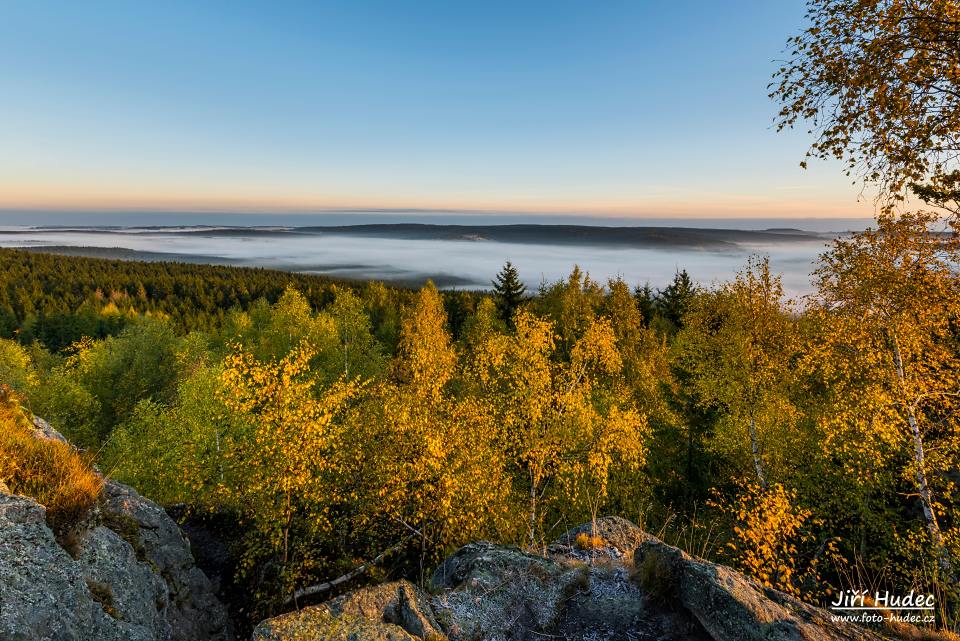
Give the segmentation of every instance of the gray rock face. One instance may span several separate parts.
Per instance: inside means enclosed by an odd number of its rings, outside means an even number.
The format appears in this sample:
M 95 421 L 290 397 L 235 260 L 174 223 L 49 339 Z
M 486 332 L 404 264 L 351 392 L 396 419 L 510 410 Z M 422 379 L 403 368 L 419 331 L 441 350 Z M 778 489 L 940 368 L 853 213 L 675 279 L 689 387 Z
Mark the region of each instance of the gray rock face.
M 481 542 L 466 545 L 441 564 L 434 573 L 431 586 L 435 591 L 446 590 L 435 597 L 433 604 L 437 619 L 452 639 L 475 639 L 524 638 L 525 631 L 553 629 L 561 617 L 564 603 L 586 582 L 585 568 L 568 565 L 553 559 L 526 553 L 516 548 Z
M 44 509 L 29 498 L 0 493 L 0 641 L 85 641 L 93 639 L 107 641 L 143 641 L 166 638 L 150 627 L 116 619 L 109 615 L 93 596 L 87 584 L 83 566 L 72 558 L 57 543 L 46 524 Z M 128 602 L 130 610 L 136 606 Z
M 422 639 L 444 639 L 433 616 L 427 595 L 406 580 L 361 589 L 318 606 L 314 606 L 267 620 L 258 625 L 252 636 L 252 641 L 284 641 L 321 639 L 325 641 L 415 641 Z
M 99 601 L 102 609 L 115 619 L 129 624 L 141 632 L 144 639 L 172 639 L 171 627 L 166 618 L 168 603 L 166 585 L 147 563 L 138 561 L 132 548 L 118 534 L 100 525 L 88 533 L 81 546 L 77 561 L 79 565 L 87 586 L 95 600 Z
M 730 568 L 694 558 L 678 549 L 655 540 L 644 543 L 636 550 L 634 558 L 637 564 L 654 563 L 664 575 L 674 596 L 699 622 L 714 641 L 881 641 L 882 637 L 856 625 L 839 625 L 831 621 L 828 613 L 778 591 L 764 587 Z
M 167 604 L 166 617 L 172 629 L 171 641 L 228 641 L 234 637 L 225 607 L 216 597 L 210 581 L 195 565 L 188 541 L 178 526 L 160 506 L 141 496 L 130 487 L 109 480 L 104 487 L 102 504 L 103 520 L 119 532 L 137 556 L 151 565 L 165 583 Z
M 99 504 L 79 533 L 72 557 L 58 543 L 46 523 L 44 508 L 30 498 L 11 495 L 5 485 L 0 490 L 0 641 L 232 641 L 233 635 L 226 610 L 216 597 L 209 581 L 195 565 L 189 544 L 174 521 L 158 506 L 122 484 L 107 480 Z M 43 420 L 34 419 L 36 437 L 67 442 Z
M 731 569 L 694 558 L 657 540 L 625 519 L 609 518 L 571 530 L 549 547 L 547 556 L 530 554 L 515 548 L 485 542 L 466 544 L 438 566 L 431 580 L 432 598 L 404 582 L 362 589 L 332 601 L 263 622 L 256 630 L 252 641 L 385 641 L 412 641 L 447 638 L 452 641 L 542 641 L 549 638 L 577 641 L 661 640 L 665 641 L 881 641 L 879 636 L 853 625 L 839 626 L 831 622 L 827 613 L 772 590 L 765 590 Z M 599 538 L 587 551 L 576 545 L 576 535 L 585 532 Z
M 70 445 L 65 437 L 52 427 L 44 419 L 34 416 L 32 420 L 34 435 L 38 438 L 57 441 Z

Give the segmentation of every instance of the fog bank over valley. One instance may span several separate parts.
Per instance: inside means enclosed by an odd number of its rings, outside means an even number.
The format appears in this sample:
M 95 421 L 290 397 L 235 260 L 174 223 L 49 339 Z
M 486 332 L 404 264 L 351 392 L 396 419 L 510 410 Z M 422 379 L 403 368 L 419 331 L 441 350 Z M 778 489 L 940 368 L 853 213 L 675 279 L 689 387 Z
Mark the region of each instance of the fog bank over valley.
M 601 282 L 619 276 L 632 285 L 648 283 L 657 288 L 666 284 L 678 270 L 686 269 L 695 280 L 706 285 L 731 278 L 751 254 L 769 255 L 773 269 L 783 274 L 784 287 L 791 296 L 811 292 L 810 275 L 817 257 L 843 229 L 863 228 L 859 221 L 835 221 L 832 230 L 826 221 L 764 220 L 768 227 L 736 228 L 722 226 L 744 221 L 710 221 L 714 226 L 693 227 L 671 222 L 671 226 L 649 224 L 625 226 L 567 224 L 468 224 L 464 219 L 442 220 L 392 223 L 371 215 L 360 225 L 342 225 L 339 218 L 300 217 L 301 226 L 264 225 L 275 221 L 266 216 L 241 218 L 256 226 L 197 225 L 195 219 L 166 220 L 178 226 L 151 225 L 149 218 L 115 220 L 129 225 L 82 226 L 26 224 L 21 217 L 0 217 L 0 246 L 134 260 L 158 260 L 255 266 L 360 279 L 376 279 L 416 286 L 428 278 L 445 288 L 484 289 L 506 260 L 513 261 L 529 288 L 565 277 L 575 264 Z

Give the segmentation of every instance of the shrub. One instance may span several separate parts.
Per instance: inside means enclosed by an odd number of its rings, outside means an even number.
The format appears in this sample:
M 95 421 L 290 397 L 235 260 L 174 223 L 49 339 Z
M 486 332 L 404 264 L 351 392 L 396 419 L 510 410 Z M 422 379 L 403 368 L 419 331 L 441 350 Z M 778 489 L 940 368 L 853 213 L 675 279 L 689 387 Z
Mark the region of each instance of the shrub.
M 817 562 L 819 555 L 806 567 L 802 567 L 799 561 L 798 545 L 810 538 L 808 528 L 812 512 L 800 506 L 796 491 L 777 483 L 765 488 L 756 482 L 744 482 L 738 496 L 731 500 L 722 500 L 711 503 L 733 520 L 733 534 L 725 550 L 733 565 L 765 586 L 774 588 L 795 596 L 801 596 L 801 587 L 805 584 L 816 585 L 820 583 Z M 825 543 L 824 553 L 832 556 L 835 551 L 835 540 Z
M 34 435 L 30 421 L 8 386 L 0 385 L 0 480 L 7 484 L 11 492 L 32 498 L 45 507 L 47 523 L 61 542 L 86 519 L 102 489 L 102 479 L 94 472 L 90 463 L 67 443 L 40 438 Z
M 648 551 L 636 560 L 632 579 L 655 604 L 667 605 L 675 602 L 677 589 L 674 573 L 669 559 L 665 558 L 661 553 L 654 551 Z
M 36 382 L 37 378 L 28 351 L 14 341 L 6 339 L 0 339 L 0 380 L 20 393 L 26 393 Z

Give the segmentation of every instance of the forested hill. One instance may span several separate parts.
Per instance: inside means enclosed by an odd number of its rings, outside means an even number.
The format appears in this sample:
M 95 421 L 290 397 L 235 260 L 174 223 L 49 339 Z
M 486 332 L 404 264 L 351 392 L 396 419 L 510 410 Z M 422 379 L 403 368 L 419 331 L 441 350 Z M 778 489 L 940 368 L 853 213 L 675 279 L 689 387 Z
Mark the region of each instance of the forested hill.
M 737 229 L 655 226 L 616 226 L 561 224 L 497 224 L 493 225 L 402 223 L 370 223 L 361 224 L 284 227 L 201 226 L 180 228 L 159 226 L 147 226 L 135 228 L 110 226 L 78 227 L 55 226 L 4 230 L 3 234 L 13 237 L 38 235 L 54 237 L 65 232 L 93 232 L 103 235 L 150 237 L 188 236 L 266 238 L 298 238 L 330 235 L 352 237 L 406 240 L 455 241 L 488 241 L 511 244 L 656 249 L 687 248 L 719 250 L 736 248 L 745 244 L 766 244 L 824 240 L 834 237 L 834 233 L 824 234 L 792 228 L 756 229 Z
M 0 249 L 0 336 L 10 338 L 19 333 L 24 343 L 38 337 L 49 349 L 57 350 L 84 336 L 99 338 L 116 332 L 130 314 L 167 316 L 180 331 L 211 329 L 219 325 L 232 308 L 247 309 L 260 298 L 274 304 L 287 288 L 296 288 L 316 309 L 332 301 L 336 288 L 348 288 L 363 293 L 372 309 L 395 309 L 412 295 L 411 291 L 378 283 L 363 283 L 313 275 L 258 268 L 163 262 L 140 262 L 48 254 L 25 250 Z M 104 315 L 99 312 L 108 304 L 118 313 Z M 449 298 L 470 297 L 461 292 Z M 383 322 L 384 330 L 389 333 L 389 322 Z
M 820 234 L 794 229 L 747 230 L 649 226 L 611 227 L 607 226 L 539 224 L 483 225 L 411 224 L 374 224 L 296 228 L 296 233 L 319 233 L 413 240 L 464 240 L 532 244 L 656 248 L 693 248 L 708 249 L 735 248 L 741 243 L 762 243 L 795 242 L 799 240 L 816 240 L 822 238 Z

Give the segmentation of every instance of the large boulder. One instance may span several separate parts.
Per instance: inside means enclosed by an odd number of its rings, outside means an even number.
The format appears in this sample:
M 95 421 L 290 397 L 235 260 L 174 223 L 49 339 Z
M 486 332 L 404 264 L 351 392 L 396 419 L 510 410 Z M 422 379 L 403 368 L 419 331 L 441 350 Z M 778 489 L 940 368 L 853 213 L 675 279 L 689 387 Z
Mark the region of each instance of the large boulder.
M 0 493 L 0 641 L 150 641 L 169 638 L 169 626 L 147 612 L 158 605 L 152 601 L 154 583 L 130 593 L 119 593 L 110 586 L 96 584 L 85 572 L 95 567 L 97 576 L 108 571 L 98 562 L 96 549 L 102 540 L 80 552 L 86 563 L 77 562 L 58 544 L 46 523 L 44 508 L 28 498 Z M 126 615 L 134 614 L 134 620 L 123 620 L 118 604 Z M 127 578 L 141 570 L 135 567 L 130 567 Z
M 503 546 L 480 541 L 462 547 L 442 563 L 433 574 L 431 586 L 437 594 L 432 603 L 439 622 L 451 639 L 523 639 L 536 632 L 554 630 L 562 616 L 566 602 L 578 591 L 588 586 L 588 569 L 582 564 L 570 565 L 554 559 L 524 552 L 514 547 Z
M 173 639 L 171 626 L 168 621 L 169 605 L 165 583 L 149 564 L 137 559 L 134 550 L 116 532 L 99 525 L 87 534 L 80 545 L 77 561 L 86 584 L 93 597 L 111 617 L 129 624 L 145 632 L 144 639 Z
M 228 641 L 234 637 L 226 609 L 216 596 L 209 580 L 195 564 L 189 541 L 178 526 L 159 505 L 141 496 L 129 486 L 108 480 L 104 487 L 101 506 L 102 520 L 122 536 L 140 559 L 150 564 L 166 585 L 167 618 L 172 628 L 172 641 Z
M 779 591 L 764 587 L 731 568 L 695 558 L 678 549 L 656 540 L 644 542 L 635 552 L 634 559 L 642 583 L 647 582 L 647 590 L 656 590 L 658 599 L 668 602 L 674 599 L 696 618 L 714 641 L 881 641 L 883 637 L 853 624 L 839 625 L 831 620 L 830 614 Z
M 234 637 L 225 607 L 218 600 L 209 581 L 195 565 L 188 542 L 175 522 L 156 504 L 123 485 L 107 479 L 97 506 L 71 536 L 67 553 L 46 523 L 44 508 L 31 498 L 11 494 L 6 486 L 0 487 L 0 641 L 79 641 L 83 640 L 166 641 L 231 641 Z M 33 420 L 35 437 L 65 442 L 64 438 L 43 420 Z
M 257 626 L 252 636 L 252 641 L 415 641 L 419 639 L 434 639 L 439 641 L 443 636 L 433 616 L 428 597 L 417 587 L 405 580 L 360 589 L 323 604 L 309 607 L 264 621 Z
M 365 588 L 325 603 L 269 620 L 258 626 L 252 641 L 419 641 L 446 637 L 451 641 L 540 641 L 551 638 L 573 641 L 618 641 L 626 639 L 654 639 L 668 641 L 882 641 L 878 635 L 852 624 L 841 625 L 832 622 L 828 613 L 774 590 L 765 589 L 732 569 L 697 559 L 659 541 L 624 519 L 610 517 L 570 530 L 541 555 L 487 542 L 471 543 L 457 550 L 436 569 L 431 580 L 431 597 L 405 582 Z M 579 534 L 590 536 L 588 549 L 577 543 Z

